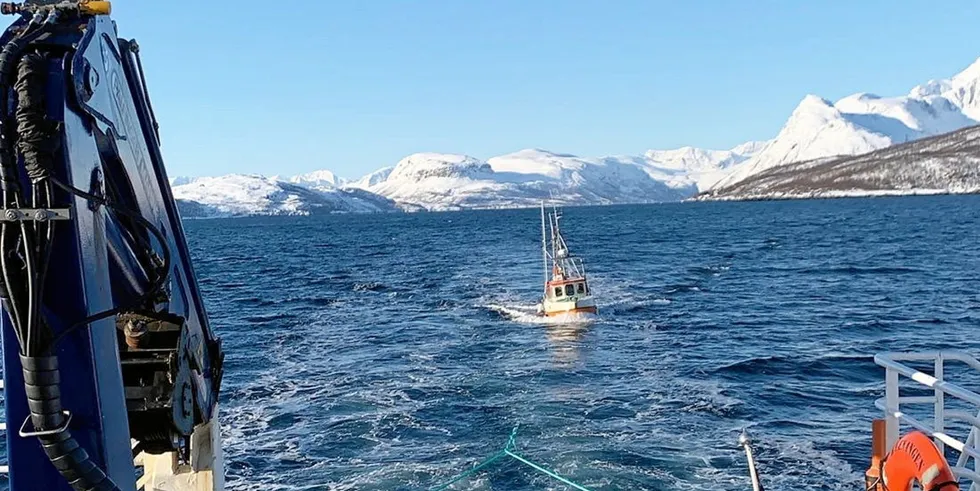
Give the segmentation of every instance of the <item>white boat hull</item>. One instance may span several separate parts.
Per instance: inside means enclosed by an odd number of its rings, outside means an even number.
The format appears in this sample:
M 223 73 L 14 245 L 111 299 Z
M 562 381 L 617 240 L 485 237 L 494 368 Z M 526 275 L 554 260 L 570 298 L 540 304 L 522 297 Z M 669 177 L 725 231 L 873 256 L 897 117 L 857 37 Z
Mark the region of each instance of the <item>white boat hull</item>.
M 572 298 L 563 298 L 559 300 L 543 299 L 542 308 L 544 315 L 549 316 L 557 316 L 570 314 L 589 313 L 593 314 L 597 313 L 597 309 L 594 298 L 590 297 Z

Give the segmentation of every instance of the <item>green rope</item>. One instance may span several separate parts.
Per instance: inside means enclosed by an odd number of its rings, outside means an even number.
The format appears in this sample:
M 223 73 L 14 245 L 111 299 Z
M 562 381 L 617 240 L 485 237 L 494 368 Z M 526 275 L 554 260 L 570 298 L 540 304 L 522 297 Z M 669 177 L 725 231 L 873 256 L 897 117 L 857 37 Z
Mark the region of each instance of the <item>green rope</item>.
M 582 491 L 590 491 L 588 488 L 573 482 L 559 475 L 553 471 L 551 471 L 525 459 L 519 455 L 516 454 L 509 451 L 504 451 L 507 455 L 557 480 Z
M 516 442 L 516 436 L 518 428 L 516 426 L 512 431 L 504 449 L 488 458 L 482 462 L 452 479 L 446 483 L 430 489 L 430 491 L 441 491 L 458 482 L 473 475 L 479 471 L 505 456 L 510 457 L 552 478 L 581 491 L 592 491 L 587 488 L 557 474 L 557 473 L 532 462 L 526 459 L 513 451 L 517 449 Z
M 473 475 L 483 468 L 488 466 L 507 454 L 505 452 L 501 451 L 487 459 L 478 465 L 467 471 L 459 475 L 447 483 L 431 489 L 431 491 L 441 491 L 462 480 Z

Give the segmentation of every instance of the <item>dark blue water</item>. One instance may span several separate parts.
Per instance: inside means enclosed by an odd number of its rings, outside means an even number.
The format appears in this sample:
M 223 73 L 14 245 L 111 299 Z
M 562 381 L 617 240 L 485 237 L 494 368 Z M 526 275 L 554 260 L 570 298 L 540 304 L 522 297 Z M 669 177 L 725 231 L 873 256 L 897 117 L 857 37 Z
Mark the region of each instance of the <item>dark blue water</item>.
M 440 482 L 502 448 L 512 427 L 520 425 L 518 444 L 525 454 L 594 489 L 750 490 L 744 457 L 736 443 L 740 428 L 750 428 L 767 490 L 860 489 L 870 450 L 869 429 L 874 399 L 883 395 L 883 372 L 871 361 L 875 352 L 912 349 L 974 349 L 980 315 L 979 197 L 920 197 L 786 202 L 679 204 L 565 209 L 565 231 L 573 251 L 585 256 L 600 306 L 599 320 L 587 325 L 548 325 L 530 315 L 541 287 L 540 228 L 538 210 L 193 221 L 186 228 L 214 328 L 224 338 L 228 363 L 221 409 L 229 489 L 282 490 L 305 489 L 423 489 Z M 456 489 L 563 489 L 509 462 Z

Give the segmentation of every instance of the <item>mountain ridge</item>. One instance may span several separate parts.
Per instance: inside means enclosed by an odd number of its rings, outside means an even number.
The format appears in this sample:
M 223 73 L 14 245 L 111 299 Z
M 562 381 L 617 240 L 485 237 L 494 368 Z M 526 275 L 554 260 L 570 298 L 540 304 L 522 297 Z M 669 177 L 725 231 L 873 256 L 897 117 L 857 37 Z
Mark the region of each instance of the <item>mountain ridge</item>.
M 343 179 L 327 169 L 293 176 L 261 176 L 177 177 L 170 180 L 176 198 L 197 215 L 211 213 L 218 215 L 314 213 L 321 212 L 373 212 L 399 210 L 436 210 L 533 206 L 543 198 L 570 204 L 642 203 L 681 200 L 696 196 L 705 196 L 784 165 L 802 164 L 871 153 L 891 146 L 956 131 L 980 123 L 980 58 L 949 79 L 933 79 L 912 88 L 905 96 L 885 97 L 862 91 L 833 102 L 813 94 L 803 97 L 774 139 L 746 142 L 724 151 L 687 146 L 668 150 L 649 150 L 640 155 L 585 157 L 537 148 L 529 148 L 483 160 L 467 155 L 420 152 L 354 180 Z M 250 194 L 236 191 L 236 185 L 252 186 Z
M 694 197 L 699 201 L 786 199 L 932 194 L 980 194 L 980 124 L 951 132 L 891 146 L 856 156 L 828 157 L 770 168 L 727 187 L 709 190 Z

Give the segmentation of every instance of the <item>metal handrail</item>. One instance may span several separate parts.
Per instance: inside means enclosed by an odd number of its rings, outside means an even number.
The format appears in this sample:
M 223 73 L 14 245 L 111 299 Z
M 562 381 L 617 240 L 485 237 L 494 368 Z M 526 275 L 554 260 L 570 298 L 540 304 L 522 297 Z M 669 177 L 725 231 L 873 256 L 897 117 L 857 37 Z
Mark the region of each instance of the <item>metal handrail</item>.
M 980 394 L 944 380 L 945 361 L 960 362 L 980 373 L 980 362 L 968 353 L 953 351 L 930 351 L 911 353 L 886 353 L 875 355 L 874 362 L 886 370 L 886 396 L 875 401 L 875 406 L 884 411 L 886 427 L 886 448 L 892 448 L 899 439 L 899 425 L 904 424 L 927 434 L 933 438 L 940 450 L 944 452 L 946 446 L 958 452 L 960 457 L 951 468 L 958 478 L 971 480 L 970 491 L 980 491 L 980 449 L 977 445 L 980 441 Z M 899 376 L 905 377 L 935 391 L 933 396 L 900 396 Z M 931 426 L 901 411 L 901 405 L 933 405 L 933 420 Z M 970 425 L 969 435 L 964 442 L 946 432 L 945 421 L 965 422 Z M 968 403 L 976 408 L 976 415 L 957 411 L 945 412 L 945 399 L 946 395 Z M 933 361 L 934 373 L 930 375 L 900 362 L 922 362 Z M 971 456 L 974 460 L 973 469 L 966 467 Z
M 9 466 L 5 463 L 0 465 L 0 474 L 9 474 Z M 0 431 L 6 431 L 7 427 L 5 421 L 0 421 Z M 4 386 L 3 380 L 4 379 L 0 378 L 0 394 L 3 394 Z

